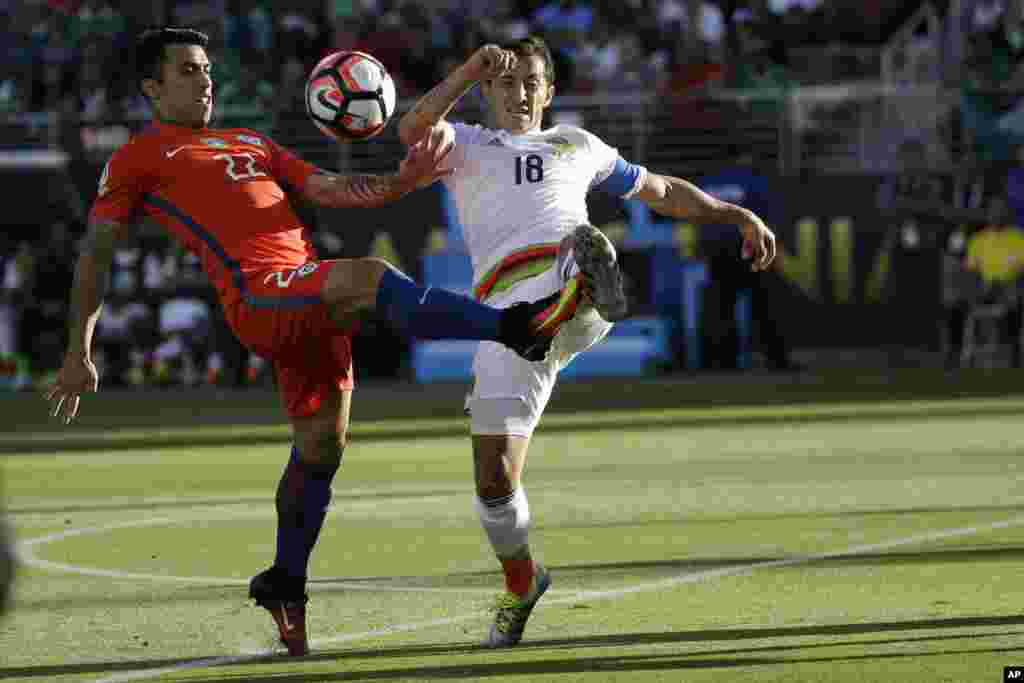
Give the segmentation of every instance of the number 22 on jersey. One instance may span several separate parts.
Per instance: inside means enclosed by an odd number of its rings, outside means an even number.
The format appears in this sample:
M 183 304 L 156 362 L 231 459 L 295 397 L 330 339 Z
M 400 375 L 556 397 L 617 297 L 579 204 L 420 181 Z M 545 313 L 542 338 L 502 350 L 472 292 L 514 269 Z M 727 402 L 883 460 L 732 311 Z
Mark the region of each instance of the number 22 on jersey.
M 259 170 L 255 167 L 255 157 L 250 153 L 243 153 L 226 154 L 220 154 L 213 156 L 214 159 L 227 161 L 226 173 L 232 180 L 239 181 L 268 175 L 264 172 Z

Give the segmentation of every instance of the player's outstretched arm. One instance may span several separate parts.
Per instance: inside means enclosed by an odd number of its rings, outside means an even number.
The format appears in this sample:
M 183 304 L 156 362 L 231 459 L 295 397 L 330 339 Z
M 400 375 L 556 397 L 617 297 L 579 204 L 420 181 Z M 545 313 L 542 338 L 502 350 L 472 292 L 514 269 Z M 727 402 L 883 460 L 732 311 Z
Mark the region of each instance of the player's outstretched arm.
M 306 182 L 302 195 L 308 200 L 319 205 L 336 208 L 369 208 L 381 206 L 394 201 L 412 191 L 429 185 L 451 174 L 452 170 L 445 163 L 452 148 L 453 136 L 448 129 L 437 128 L 428 136 L 410 147 L 396 174 L 392 175 L 376 175 L 362 174 L 340 175 L 321 170 L 311 175 Z
M 515 67 L 518 59 L 515 54 L 496 45 L 489 44 L 480 48 L 465 62 L 458 67 L 446 78 L 421 98 L 401 119 L 399 125 L 399 136 L 404 145 L 412 145 L 425 137 L 433 127 L 444 119 L 458 100 L 478 81 L 496 78 Z
M 751 261 L 752 270 L 759 271 L 767 269 L 776 257 L 776 243 L 774 234 L 756 214 L 740 206 L 719 200 L 687 181 L 677 178 L 648 172 L 640 189 L 633 197 L 644 202 L 657 213 L 671 217 L 688 219 L 700 223 L 732 224 L 738 226 L 744 238 L 743 256 Z
M 50 402 L 52 415 L 61 418 L 67 425 L 77 416 L 81 394 L 98 390 L 98 373 L 91 359 L 91 346 L 93 334 L 102 309 L 102 302 L 107 290 L 116 243 L 130 229 L 127 225 L 100 219 L 91 221 L 77 262 L 71 296 L 68 345 L 62 366 L 53 385 L 48 389 L 46 398 Z

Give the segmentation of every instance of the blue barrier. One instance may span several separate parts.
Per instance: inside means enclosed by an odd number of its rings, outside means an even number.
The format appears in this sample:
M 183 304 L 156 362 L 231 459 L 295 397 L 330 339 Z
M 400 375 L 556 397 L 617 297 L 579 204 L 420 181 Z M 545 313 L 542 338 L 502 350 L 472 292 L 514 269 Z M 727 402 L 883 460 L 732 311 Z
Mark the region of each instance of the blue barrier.
M 661 317 L 652 316 L 633 318 L 617 323 L 607 337 L 587 351 L 578 355 L 560 374 L 560 379 L 567 380 L 590 377 L 625 377 L 655 374 L 672 362 L 673 354 L 671 339 L 671 321 Z

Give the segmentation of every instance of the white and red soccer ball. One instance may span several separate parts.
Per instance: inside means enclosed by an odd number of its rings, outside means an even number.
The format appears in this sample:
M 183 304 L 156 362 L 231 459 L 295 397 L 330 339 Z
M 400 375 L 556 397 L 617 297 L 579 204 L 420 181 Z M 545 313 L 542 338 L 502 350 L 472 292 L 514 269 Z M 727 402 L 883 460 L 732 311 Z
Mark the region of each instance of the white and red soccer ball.
M 307 81 L 305 94 L 308 114 L 319 129 L 326 135 L 337 140 L 363 140 L 380 133 L 395 111 L 396 95 L 394 83 L 384 66 L 368 53 L 343 51 L 331 54 L 320 61 L 312 71 Z

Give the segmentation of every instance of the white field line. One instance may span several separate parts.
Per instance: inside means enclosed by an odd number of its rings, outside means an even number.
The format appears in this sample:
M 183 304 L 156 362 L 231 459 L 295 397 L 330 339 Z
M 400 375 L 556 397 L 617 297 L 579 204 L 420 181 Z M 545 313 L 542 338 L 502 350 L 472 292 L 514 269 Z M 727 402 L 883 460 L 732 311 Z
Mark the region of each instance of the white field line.
M 128 506 L 158 508 L 162 506 L 171 506 L 179 508 L 249 504 L 264 504 L 273 508 L 273 495 L 253 491 L 252 495 L 230 495 L 199 497 L 164 496 L 152 497 L 123 496 L 103 499 L 49 499 L 44 502 L 23 504 L 15 504 L 7 497 L 5 513 L 11 516 L 35 514 L 65 515 L 61 508 L 74 507 L 76 513 L 101 512 L 120 506 Z M 416 487 L 362 488 L 332 488 L 332 509 L 348 503 L 379 498 L 386 499 L 429 498 L 461 496 L 468 498 L 471 494 L 464 482 L 441 482 L 427 490 Z
M 101 578 L 212 586 L 248 586 L 249 579 L 220 577 L 186 576 L 133 572 L 84 566 L 47 560 L 37 557 L 35 553 L 36 547 L 79 536 L 101 534 L 122 529 L 176 524 L 180 522 L 222 518 L 205 516 L 178 519 L 168 518 L 154 518 L 115 523 L 101 526 L 80 528 L 55 532 L 19 542 L 18 560 L 26 566 L 38 569 Z M 494 594 L 492 589 L 456 587 L 449 588 L 421 586 L 396 582 L 338 581 L 317 581 L 310 586 L 315 590 L 326 588 L 342 588 L 346 590 L 380 592 L 427 593 Z M 224 515 L 234 520 L 238 518 L 238 514 Z M 268 516 L 268 513 L 258 513 L 254 516 Z
M 993 523 L 939 530 L 879 543 L 859 545 L 832 552 L 747 564 L 680 575 L 657 581 L 636 584 L 617 589 L 582 591 L 570 596 L 545 601 L 545 605 L 568 604 L 599 599 L 615 599 L 642 592 L 658 590 L 745 574 L 756 570 L 797 566 L 827 560 L 875 553 L 893 548 L 966 536 L 1024 525 L 1024 516 Z M 433 620 L 407 623 L 361 632 L 338 635 L 312 641 L 311 646 L 316 647 L 357 641 L 395 634 L 480 620 L 487 615 L 475 613 Z M 255 662 L 266 657 L 269 653 L 264 653 L 202 659 L 161 668 L 127 672 L 98 680 L 94 683 L 124 683 L 157 678 L 166 674 L 199 668 Z

